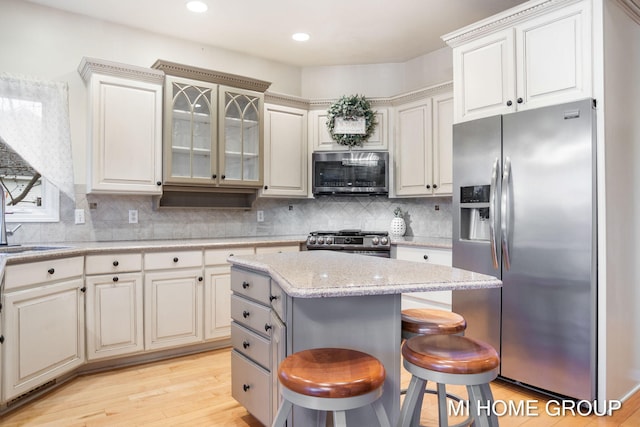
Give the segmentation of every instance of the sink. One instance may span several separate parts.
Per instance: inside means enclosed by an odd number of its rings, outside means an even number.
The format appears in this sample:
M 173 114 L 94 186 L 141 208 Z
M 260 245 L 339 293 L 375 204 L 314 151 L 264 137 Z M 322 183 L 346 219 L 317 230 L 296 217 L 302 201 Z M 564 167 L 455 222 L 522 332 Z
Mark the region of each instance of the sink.
M 10 245 L 8 246 L 0 246 L 0 255 L 3 254 L 9 255 L 14 254 L 18 254 L 28 252 L 40 252 L 44 251 L 64 249 L 69 248 L 64 246 L 55 246 L 33 245 Z

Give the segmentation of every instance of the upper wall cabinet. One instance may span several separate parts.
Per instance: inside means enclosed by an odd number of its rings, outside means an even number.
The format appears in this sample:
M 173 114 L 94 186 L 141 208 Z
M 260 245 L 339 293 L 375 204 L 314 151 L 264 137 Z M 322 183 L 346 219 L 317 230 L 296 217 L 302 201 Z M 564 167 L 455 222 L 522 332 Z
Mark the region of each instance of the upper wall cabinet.
M 308 114 L 306 109 L 303 102 L 295 103 L 286 103 L 292 105 L 283 105 L 274 103 L 282 100 L 282 96 L 276 97 L 266 94 L 269 103 L 265 103 L 264 146 L 264 186 L 260 193 L 260 197 L 307 197 L 309 192 L 308 179 L 308 168 L 309 158 L 308 151 L 307 130 Z
M 263 124 L 264 92 L 270 83 L 233 75 L 158 60 L 153 66 L 167 73 L 165 89 L 164 156 L 164 185 L 185 186 L 245 188 L 260 188 L 263 184 Z
M 591 7 L 589 1 L 563 0 L 537 0 L 527 2 L 493 17 L 442 37 L 453 49 L 454 98 L 455 102 L 454 119 L 456 123 L 488 116 L 561 103 L 592 96 L 591 57 Z
M 401 98 L 396 100 L 395 119 L 394 163 L 395 167 L 395 196 L 400 197 L 433 196 L 450 195 L 452 191 L 452 137 L 453 115 L 453 97 L 450 84 L 428 89 L 423 92 L 412 93 L 408 102 Z M 437 94 L 430 94 L 433 90 Z
M 327 128 L 327 111 L 332 104 L 323 102 L 311 107 L 315 108 L 321 105 L 325 108 L 321 110 L 313 110 L 309 112 L 309 117 L 310 125 L 309 130 L 310 134 L 309 136 L 313 151 L 348 151 L 349 147 L 338 144 L 332 139 Z M 388 150 L 389 143 L 388 116 L 388 109 L 384 107 L 376 107 L 374 101 L 372 107 L 375 114 L 377 125 L 371 137 L 360 147 L 353 147 L 352 150 L 372 150 L 383 151 Z
M 89 100 L 88 110 L 89 124 L 89 142 L 87 146 L 87 193 L 120 194 L 145 194 L 156 195 L 161 194 L 162 156 L 162 92 L 164 73 L 160 71 L 90 58 L 83 58 L 77 70 L 88 86 Z

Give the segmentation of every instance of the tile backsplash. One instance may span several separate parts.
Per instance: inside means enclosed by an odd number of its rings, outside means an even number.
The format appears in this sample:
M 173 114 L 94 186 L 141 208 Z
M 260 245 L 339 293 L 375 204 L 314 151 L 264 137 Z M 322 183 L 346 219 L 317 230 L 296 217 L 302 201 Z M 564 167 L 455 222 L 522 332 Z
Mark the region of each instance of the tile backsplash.
M 311 231 L 320 230 L 358 229 L 380 231 L 389 230 L 395 207 L 400 207 L 403 212 L 407 227 L 406 236 L 437 237 L 450 238 L 452 234 L 451 197 L 394 199 L 383 197 L 338 197 L 324 196 L 317 199 L 283 199 L 257 198 L 251 210 L 229 210 L 174 208 L 154 209 L 151 196 L 92 195 L 77 190 L 75 205 L 67 196 L 61 195 L 60 223 L 26 223 L 9 238 L 10 243 L 84 242 L 103 241 L 184 239 L 282 235 L 304 235 Z M 85 224 L 74 224 L 74 212 L 76 208 L 85 210 Z M 137 210 L 139 223 L 129 224 L 129 210 Z M 257 210 L 264 212 L 264 222 L 257 222 Z

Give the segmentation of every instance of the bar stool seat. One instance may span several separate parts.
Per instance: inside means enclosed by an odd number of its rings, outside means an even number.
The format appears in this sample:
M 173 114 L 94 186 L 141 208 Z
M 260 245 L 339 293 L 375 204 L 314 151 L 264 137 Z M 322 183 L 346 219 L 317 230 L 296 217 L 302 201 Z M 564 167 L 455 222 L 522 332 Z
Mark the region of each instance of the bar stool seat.
M 417 335 L 444 334 L 462 334 L 465 330 L 467 325 L 464 317 L 457 313 L 443 310 L 433 309 L 416 308 L 402 310 L 401 315 L 401 320 L 402 334 L 404 339 Z
M 416 405 L 421 399 L 425 385 L 429 380 L 441 384 L 465 385 L 469 395 L 469 415 L 474 418 L 475 426 L 498 426 L 497 416 L 487 413 L 488 402 L 492 402 L 493 398 L 489 384 L 497 375 L 500 361 L 496 350 L 486 343 L 466 337 L 455 335 L 425 335 L 413 337 L 407 340 L 402 347 L 403 365 L 412 375 L 410 386 L 402 406 L 401 415 L 398 426 L 403 427 L 418 424 L 420 417 L 420 407 Z M 482 410 L 478 412 L 478 402 L 482 403 Z M 443 399 L 439 398 L 439 405 L 444 405 Z M 416 424 L 411 424 L 414 419 Z M 443 420 L 439 421 L 443 426 Z
M 368 405 L 373 407 L 381 426 L 386 427 L 390 426 L 386 412 L 379 398 L 382 394 L 386 373 L 383 365 L 378 359 L 366 353 L 350 349 L 332 348 L 317 348 L 300 351 L 289 356 L 282 361 L 278 369 L 278 378 L 280 382 L 283 400 L 273 423 L 274 427 L 284 425 L 293 405 L 321 411 L 319 423 L 324 426 L 326 411 L 333 411 L 335 426 L 346 426 L 346 411 Z

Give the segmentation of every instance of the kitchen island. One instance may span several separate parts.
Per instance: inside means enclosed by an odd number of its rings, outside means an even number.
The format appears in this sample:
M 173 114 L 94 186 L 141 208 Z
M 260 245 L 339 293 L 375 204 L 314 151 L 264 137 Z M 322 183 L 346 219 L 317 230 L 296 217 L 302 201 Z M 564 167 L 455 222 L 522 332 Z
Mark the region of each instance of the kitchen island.
M 232 267 L 231 287 L 234 293 L 232 300 L 232 395 L 263 423 L 269 425 L 275 414 L 279 401 L 277 378 L 277 365 L 288 355 L 304 349 L 320 347 L 339 347 L 356 349 L 374 355 L 384 364 L 387 374 L 382 399 L 392 424 L 398 418 L 400 409 L 400 393 L 401 293 L 413 292 L 492 288 L 501 286 L 501 282 L 493 277 L 450 267 L 330 251 L 305 251 L 297 253 L 286 253 L 228 257 Z M 365 407 L 348 413 L 346 421 L 352 425 L 378 425 L 372 410 Z M 313 425 L 313 411 L 294 408 L 293 424 L 298 426 Z M 255 343 L 264 347 L 257 352 Z

